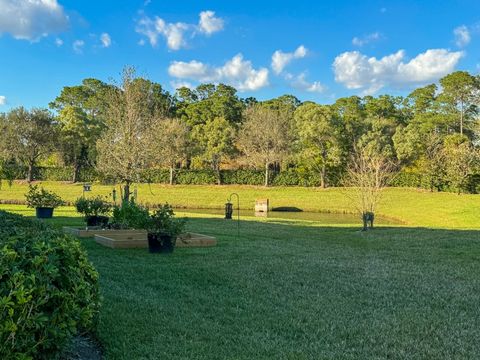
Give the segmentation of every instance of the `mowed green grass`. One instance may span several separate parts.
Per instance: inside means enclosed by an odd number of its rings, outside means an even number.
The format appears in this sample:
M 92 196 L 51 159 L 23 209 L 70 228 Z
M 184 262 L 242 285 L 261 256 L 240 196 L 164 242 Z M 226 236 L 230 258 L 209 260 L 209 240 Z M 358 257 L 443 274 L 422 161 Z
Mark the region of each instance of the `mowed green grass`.
M 406 221 L 407 225 L 396 227 L 379 227 L 370 232 L 362 232 L 354 225 L 321 224 L 316 222 L 248 218 L 241 222 L 240 237 L 236 238 L 236 224 L 218 216 L 182 213 L 189 216 L 188 230 L 217 236 L 218 245 L 212 248 L 178 249 L 171 255 L 152 255 L 145 249 L 114 250 L 102 247 L 90 239 L 81 240 L 99 273 L 103 301 L 97 335 L 104 347 L 106 359 L 452 359 L 480 359 L 480 269 L 479 196 L 473 195 L 438 194 L 406 189 L 388 189 L 380 213 Z M 152 202 L 173 200 L 195 204 L 220 202 L 220 208 L 229 192 L 239 192 L 241 199 L 269 197 L 272 202 L 320 211 L 350 211 L 347 197 L 341 189 L 218 187 L 178 187 L 156 186 L 161 195 L 149 195 Z M 48 221 L 55 226 L 82 224 L 82 220 L 71 207 L 56 208 L 56 218 Z M 21 205 L 0 205 L 4 209 L 32 216 L 34 211 Z M 65 196 L 78 197 L 78 188 L 53 184 Z M 0 200 L 8 192 L 17 188 L 0 190 Z
M 116 250 L 105 248 L 88 239 L 82 241 L 100 275 L 101 292 L 104 298 L 97 335 L 104 347 L 106 359 L 382 359 L 480 359 L 480 238 L 477 231 L 382 227 L 363 234 L 354 227 L 323 226 L 314 222 L 298 221 L 242 221 L 240 237 L 236 238 L 236 224 L 217 217 L 189 219 L 189 230 L 217 236 L 218 245 L 212 248 L 178 249 L 171 255 L 152 255 L 145 249 Z
M 233 192 L 238 193 L 240 197 L 240 208 L 245 209 L 253 209 L 255 199 L 268 198 L 272 207 L 285 206 L 295 206 L 306 211 L 350 213 L 357 211 L 348 194 L 353 190 L 341 188 L 320 189 L 316 188 L 288 187 L 274 187 L 270 188 L 250 186 L 172 186 L 156 184 L 139 184 L 137 189 L 139 201 L 149 205 L 167 202 L 176 207 L 195 208 L 223 208 L 227 198 Z M 440 228 L 454 228 L 471 229 L 480 228 L 480 195 L 459 195 L 451 193 L 433 193 L 429 191 L 405 188 L 390 188 L 385 190 L 377 213 L 383 216 L 399 220 L 410 226 L 416 226 Z M 82 195 L 82 185 L 58 182 L 45 182 L 40 184 L 46 188 L 55 191 L 66 200 L 72 202 Z M 28 188 L 28 184 L 17 182 L 10 188 L 5 183 L 0 191 L 0 201 L 24 201 L 24 195 Z M 106 195 L 111 193 L 113 186 L 94 184 L 92 190 L 87 196 Z

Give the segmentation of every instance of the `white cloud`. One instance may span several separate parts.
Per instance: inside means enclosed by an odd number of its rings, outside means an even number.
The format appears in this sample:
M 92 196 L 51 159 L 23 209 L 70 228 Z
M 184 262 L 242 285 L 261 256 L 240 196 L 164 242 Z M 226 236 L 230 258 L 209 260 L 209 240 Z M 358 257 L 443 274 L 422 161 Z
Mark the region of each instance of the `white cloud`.
M 228 61 L 221 67 L 213 67 L 195 60 L 189 62 L 175 61 L 171 63 L 168 69 L 169 74 L 173 77 L 184 80 L 192 80 L 202 82 L 223 82 L 232 85 L 241 91 L 250 90 L 257 90 L 266 86 L 269 84 L 268 76 L 269 74 L 268 69 L 264 68 L 256 69 L 253 68 L 251 61 L 244 60 L 242 54 L 238 54 Z
M 195 88 L 194 85 L 189 82 L 185 81 L 171 81 L 170 84 L 172 88 L 176 90 L 180 88 L 185 87 L 190 89 L 194 89 Z
M 211 11 L 204 11 L 199 14 L 200 19 L 198 25 L 194 24 L 189 24 L 181 22 L 173 23 L 169 23 L 157 16 L 153 18 L 146 16 L 137 21 L 136 32 L 147 37 L 150 43 L 153 47 L 157 46 L 159 37 L 165 38 L 168 48 L 172 50 L 178 50 L 188 46 L 186 39 L 188 37 L 194 37 L 197 32 L 209 35 L 223 29 L 224 22 L 221 18 L 215 17 L 215 12 Z
M 382 34 L 378 32 L 377 32 L 372 33 L 361 37 L 354 37 L 352 40 L 352 44 L 356 46 L 360 47 L 369 43 L 377 41 L 383 38 Z
M 218 17 L 215 17 L 215 12 L 213 11 L 202 11 L 200 14 L 199 27 L 200 31 L 205 33 L 209 35 L 216 32 L 223 30 L 224 24 L 224 20 Z
M 55 39 L 55 44 L 57 47 L 61 47 L 64 43 L 62 39 L 58 38 Z
M 350 89 L 362 89 L 364 94 L 372 94 L 386 86 L 397 88 L 412 85 L 422 84 L 434 81 L 453 71 L 463 55 L 461 51 L 455 52 L 451 52 L 445 49 L 430 49 L 405 63 L 405 53 L 402 49 L 393 54 L 385 56 L 379 59 L 372 57 L 369 58 L 365 55 L 357 51 L 347 52 L 341 54 L 335 58 L 333 65 L 336 81 L 343 84 Z
M 109 48 L 111 44 L 111 38 L 109 34 L 107 33 L 102 33 L 100 37 L 100 41 L 102 42 L 102 47 Z
M 292 60 L 302 58 L 306 56 L 308 51 L 302 44 L 294 52 L 286 53 L 279 50 L 275 51 L 272 57 L 271 66 L 273 70 L 276 74 L 280 74 L 283 70 Z
M 0 96 L 0 106 L 3 105 L 5 105 L 7 101 L 6 97 L 4 96 Z
M 471 37 L 469 29 L 465 25 L 461 25 L 453 30 L 453 31 L 455 38 L 455 44 L 459 47 L 463 47 L 469 44 L 471 40 Z
M 83 48 L 85 44 L 86 43 L 82 40 L 75 40 L 72 45 L 73 49 L 76 53 L 81 54 L 83 52 Z
M 289 81 L 291 86 L 296 89 L 302 91 L 321 93 L 325 91 L 325 86 L 318 81 L 310 82 L 306 81 L 306 73 L 304 72 L 296 76 L 290 74 L 286 74 L 285 78 Z
M 0 0 L 0 33 L 9 33 L 16 39 L 20 39 L 32 41 L 38 41 L 42 37 L 46 36 L 52 33 L 57 33 L 67 29 L 69 22 L 68 16 L 64 12 L 63 7 L 58 4 L 56 0 Z

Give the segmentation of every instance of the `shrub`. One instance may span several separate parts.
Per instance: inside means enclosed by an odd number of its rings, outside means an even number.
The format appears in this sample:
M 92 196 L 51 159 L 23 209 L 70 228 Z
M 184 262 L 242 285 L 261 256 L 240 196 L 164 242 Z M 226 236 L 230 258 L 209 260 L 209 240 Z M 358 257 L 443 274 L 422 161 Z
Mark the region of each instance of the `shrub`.
M 55 359 L 73 335 L 80 331 L 94 329 L 99 308 L 98 274 L 88 260 L 85 252 L 81 247 L 79 241 L 52 229 L 43 223 L 0 211 L 0 358 L 5 360 L 16 359 Z
M 142 206 L 137 204 L 132 200 L 130 201 L 125 201 L 119 206 L 114 206 L 113 210 L 112 223 L 112 227 L 120 229 L 145 229 L 149 220 L 149 213 L 148 209 Z
M 85 218 L 91 216 L 108 215 L 112 208 L 111 204 L 106 201 L 104 197 L 100 196 L 96 196 L 98 197 L 88 199 L 84 197 L 79 198 L 75 201 L 75 205 L 77 212 L 84 214 Z
M 27 206 L 33 208 L 41 207 L 50 208 L 55 208 L 64 204 L 64 202 L 59 196 L 54 193 L 49 191 L 42 188 L 39 189 L 37 185 L 29 185 L 29 191 L 25 195 Z

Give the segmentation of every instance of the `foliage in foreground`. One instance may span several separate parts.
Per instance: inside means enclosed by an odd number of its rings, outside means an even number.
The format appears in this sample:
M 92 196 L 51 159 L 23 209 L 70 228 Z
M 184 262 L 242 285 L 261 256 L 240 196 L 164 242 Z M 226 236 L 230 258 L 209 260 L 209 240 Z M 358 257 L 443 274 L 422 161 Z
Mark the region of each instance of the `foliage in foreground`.
M 87 258 L 86 254 L 78 241 L 64 235 L 40 222 L 28 220 L 20 216 L 0 211 L 0 359 L 55 359 L 71 337 L 79 331 L 92 329 L 96 322 L 99 306 L 98 274 Z

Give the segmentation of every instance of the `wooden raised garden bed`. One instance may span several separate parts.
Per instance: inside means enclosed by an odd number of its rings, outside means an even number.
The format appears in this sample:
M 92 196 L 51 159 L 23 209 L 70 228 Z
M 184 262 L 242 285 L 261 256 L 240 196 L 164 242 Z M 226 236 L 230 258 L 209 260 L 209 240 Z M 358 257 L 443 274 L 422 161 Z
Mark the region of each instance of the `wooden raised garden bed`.
M 132 232 L 130 233 L 121 233 L 119 232 L 111 234 L 106 234 L 97 232 L 95 235 L 95 241 L 104 246 L 112 248 L 148 248 L 147 233 L 145 232 Z M 204 247 L 215 246 L 217 242 L 215 238 L 210 236 L 194 233 L 187 233 L 179 236 L 176 242 L 176 247 Z
M 99 227 L 91 227 L 87 228 L 83 227 L 63 227 L 63 232 L 82 238 L 93 237 L 98 234 L 103 236 L 107 236 L 118 234 L 123 234 L 128 236 L 132 234 L 136 234 L 140 233 L 145 234 L 146 239 L 146 232 L 142 230 L 124 230 L 106 229 L 102 229 Z

